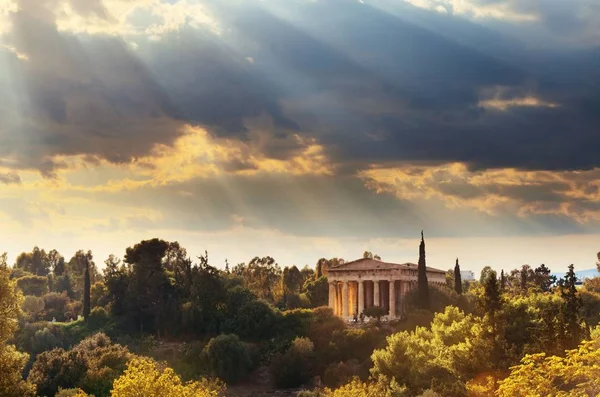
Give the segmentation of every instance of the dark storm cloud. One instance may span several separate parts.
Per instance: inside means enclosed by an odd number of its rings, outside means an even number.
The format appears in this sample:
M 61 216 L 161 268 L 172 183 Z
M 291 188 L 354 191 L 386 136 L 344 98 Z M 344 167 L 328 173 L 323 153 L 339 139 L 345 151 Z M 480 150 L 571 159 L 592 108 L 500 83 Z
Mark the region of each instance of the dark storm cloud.
M 0 126 L 0 157 L 14 157 L 16 168 L 36 168 L 48 175 L 61 166 L 52 156 L 81 154 L 96 156 L 115 162 L 126 162 L 135 157 L 148 153 L 155 143 L 171 143 L 179 133 L 177 125 L 169 116 L 173 114 L 168 97 L 155 83 L 152 77 L 121 40 L 101 37 L 89 39 L 60 34 L 49 17 L 28 12 L 27 7 L 12 17 L 13 29 L 11 37 L 16 48 L 27 56 L 26 60 L 11 59 L 5 67 L 0 83 L 5 93 L 0 100 L 0 114 L 4 122 Z
M 312 138 L 326 146 L 328 156 L 342 172 L 353 172 L 371 163 L 430 162 L 467 162 L 472 168 L 511 167 L 530 169 L 576 169 L 600 166 L 595 147 L 600 146 L 600 103 L 597 49 L 569 52 L 560 46 L 551 52 L 526 51 L 518 41 L 473 24 L 448 17 L 415 20 L 414 13 L 403 19 L 359 1 L 339 1 L 239 2 L 210 1 L 205 3 L 219 22 L 222 34 L 217 36 L 200 27 L 185 27 L 158 40 L 134 38 L 139 47 L 134 53 L 122 39 L 58 33 L 52 17 L 36 8 L 32 1 L 13 18 L 12 44 L 30 58 L 25 62 L 5 55 L 7 72 L 0 75 L 0 87 L 23 93 L 0 97 L 0 156 L 17 158 L 16 168 L 36 168 L 48 175 L 61 166 L 52 156 L 77 154 L 118 163 L 149 153 L 156 143 L 171 144 L 179 135 L 183 123 L 200 124 L 217 136 L 240 139 L 270 158 L 285 159 L 300 153 L 305 143 L 295 137 Z M 511 100 L 531 96 L 543 103 L 555 103 L 557 107 L 508 107 L 502 110 L 481 106 L 482 99 Z M 99 2 L 70 1 L 73 9 L 80 14 L 112 18 Z M 487 93 L 498 86 L 505 87 L 497 96 Z M 489 49 L 477 36 L 490 37 Z M 515 54 L 527 55 L 521 63 Z M 245 165 L 232 164 L 234 170 Z

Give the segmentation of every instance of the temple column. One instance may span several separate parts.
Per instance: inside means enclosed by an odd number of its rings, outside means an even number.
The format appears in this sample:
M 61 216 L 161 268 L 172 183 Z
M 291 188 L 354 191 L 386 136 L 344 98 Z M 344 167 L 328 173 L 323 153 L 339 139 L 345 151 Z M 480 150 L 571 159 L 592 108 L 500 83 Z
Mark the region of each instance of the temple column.
M 393 319 L 394 318 L 396 317 L 396 297 L 395 286 L 395 282 L 393 279 L 389 281 L 389 317 Z
M 328 299 L 329 297 L 328 306 L 333 309 L 335 315 L 335 301 L 336 295 L 335 284 L 334 282 L 330 282 L 331 283 L 328 283 L 329 286 Z
M 379 280 L 375 280 L 373 283 L 374 288 L 373 299 L 373 305 L 376 306 L 380 306 L 380 297 L 379 284 Z
M 348 316 L 348 281 L 344 281 L 343 283 L 342 292 L 342 317 L 347 318 Z
M 360 315 L 363 312 L 364 308 L 364 281 L 359 279 L 358 284 L 358 313 L 356 314 Z

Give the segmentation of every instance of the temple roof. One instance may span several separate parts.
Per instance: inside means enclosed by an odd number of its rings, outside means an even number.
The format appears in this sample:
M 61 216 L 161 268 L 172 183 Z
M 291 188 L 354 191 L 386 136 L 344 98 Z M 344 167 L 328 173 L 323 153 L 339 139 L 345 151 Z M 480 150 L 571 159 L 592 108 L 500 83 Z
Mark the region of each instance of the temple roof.
M 328 269 L 328 272 L 345 271 L 379 270 L 406 269 L 417 269 L 419 265 L 412 263 L 408 263 L 400 264 L 385 262 L 379 260 L 367 258 L 362 258 L 354 261 L 344 263 Z M 427 267 L 427 272 L 442 273 L 446 274 L 446 271 L 434 268 Z

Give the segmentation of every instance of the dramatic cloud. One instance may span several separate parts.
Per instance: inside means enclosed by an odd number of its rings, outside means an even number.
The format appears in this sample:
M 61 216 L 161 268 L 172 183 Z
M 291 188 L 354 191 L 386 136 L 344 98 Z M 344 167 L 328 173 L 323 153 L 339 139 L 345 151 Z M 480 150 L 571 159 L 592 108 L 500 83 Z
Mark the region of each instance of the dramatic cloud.
M 0 0 L 0 217 L 11 230 L 35 230 L 39 236 L 75 230 L 102 235 L 118 229 L 154 232 L 209 233 L 243 229 L 245 233 L 262 233 L 286 240 L 297 235 L 309 240 L 408 237 L 426 227 L 432 236 L 503 236 L 597 232 L 600 225 L 599 171 L 600 123 L 600 43 L 599 6 L 591 0 L 533 2 L 522 0 L 264 0 Z

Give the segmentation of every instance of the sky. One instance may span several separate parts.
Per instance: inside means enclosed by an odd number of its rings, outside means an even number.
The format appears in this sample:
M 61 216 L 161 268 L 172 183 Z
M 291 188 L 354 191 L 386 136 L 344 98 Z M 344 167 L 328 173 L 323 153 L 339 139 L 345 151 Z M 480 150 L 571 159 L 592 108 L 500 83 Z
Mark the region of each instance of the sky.
M 214 266 L 244 262 L 255 256 L 271 255 L 282 265 L 313 266 L 320 257 L 359 258 L 366 249 L 392 262 L 417 262 L 421 229 L 426 237 L 428 266 L 449 269 L 458 256 L 462 269 L 478 272 L 487 264 L 498 270 L 545 264 L 557 273 L 573 262 L 578 270 L 594 268 L 600 239 L 600 2 L 589 0 L 0 0 L 0 247 L 11 259 L 35 246 L 58 250 L 68 258 L 78 249 L 93 250 L 97 264 L 113 253 L 122 257 L 127 247 L 153 236 L 181 243 L 194 258 L 207 250 Z

